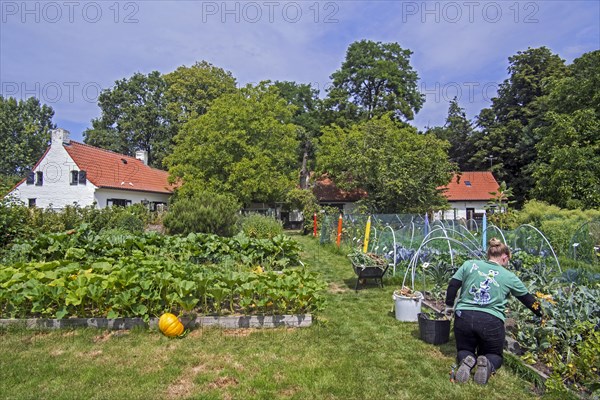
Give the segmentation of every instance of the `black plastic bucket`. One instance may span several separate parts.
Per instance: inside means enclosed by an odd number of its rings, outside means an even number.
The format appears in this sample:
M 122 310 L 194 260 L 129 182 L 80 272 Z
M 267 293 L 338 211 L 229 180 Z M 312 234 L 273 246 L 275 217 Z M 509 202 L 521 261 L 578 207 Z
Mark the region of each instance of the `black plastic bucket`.
M 418 319 L 420 338 L 427 343 L 434 344 L 441 344 L 449 342 L 450 326 L 450 320 L 446 319 L 440 320 L 433 320 L 428 318 L 426 314 L 422 313 L 418 313 Z

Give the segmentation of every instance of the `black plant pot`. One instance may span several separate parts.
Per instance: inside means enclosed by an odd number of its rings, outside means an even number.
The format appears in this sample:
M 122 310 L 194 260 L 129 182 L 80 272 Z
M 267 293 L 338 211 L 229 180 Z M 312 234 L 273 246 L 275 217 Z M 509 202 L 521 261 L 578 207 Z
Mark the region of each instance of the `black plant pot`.
M 434 344 L 441 344 L 449 342 L 450 326 L 450 320 L 446 319 L 429 319 L 427 315 L 423 313 L 418 313 L 418 319 L 420 338 L 427 343 Z

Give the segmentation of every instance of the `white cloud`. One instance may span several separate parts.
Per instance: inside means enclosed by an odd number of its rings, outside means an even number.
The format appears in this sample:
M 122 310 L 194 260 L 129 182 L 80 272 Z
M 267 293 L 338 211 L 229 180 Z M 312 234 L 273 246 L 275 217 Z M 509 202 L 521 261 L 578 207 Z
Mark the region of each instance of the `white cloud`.
M 439 83 L 441 91 L 437 99 L 430 94 L 427 103 L 415 121 L 420 128 L 443 123 L 454 84 L 463 90 L 461 104 L 471 117 L 489 103 L 480 91 L 471 99 L 469 91 L 474 84 L 500 83 L 507 75 L 508 57 L 528 47 L 546 45 L 570 62 L 583 53 L 600 47 L 600 2 L 478 2 L 471 21 L 464 2 L 361 1 L 309 2 L 247 2 L 229 3 L 205 1 L 193 2 L 141 1 L 137 2 L 100 2 L 103 16 L 95 23 L 88 22 L 94 19 L 93 9 L 75 11 L 72 23 L 63 11 L 62 19 L 54 23 L 46 21 L 53 15 L 42 15 L 39 24 L 28 14 L 25 24 L 21 22 L 22 15 L 3 14 L 0 42 L 0 79 L 1 83 L 24 83 L 29 91 L 37 81 L 42 95 L 44 85 L 78 83 L 80 88 L 94 84 L 100 87 L 109 87 L 118 79 L 126 78 L 137 72 L 147 73 L 153 70 L 167 73 L 181 66 L 204 60 L 231 71 L 241 84 L 268 79 L 315 83 L 322 91 L 329 81 L 329 76 L 341 66 L 348 44 L 361 39 L 397 42 L 414 52 L 411 62 L 429 91 Z M 74 126 L 85 124 L 98 114 L 98 106 L 81 92 L 76 92 L 73 101 L 66 96 L 51 104 L 56 112 L 56 118 Z M 490 5 L 482 15 L 483 8 L 493 3 L 502 7 L 502 17 L 496 22 Z M 456 24 L 447 21 L 457 18 L 448 4 L 460 4 L 462 15 Z M 525 18 L 538 19 L 538 23 L 525 23 Z M 21 89 L 15 96 L 26 96 Z

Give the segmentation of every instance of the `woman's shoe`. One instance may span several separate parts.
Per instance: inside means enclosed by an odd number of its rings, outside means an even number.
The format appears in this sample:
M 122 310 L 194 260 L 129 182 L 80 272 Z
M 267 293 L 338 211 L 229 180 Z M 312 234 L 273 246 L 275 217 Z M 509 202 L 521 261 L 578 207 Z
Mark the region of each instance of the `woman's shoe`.
M 455 377 L 456 381 L 460 383 L 466 383 L 470 378 L 472 368 L 475 366 L 476 362 L 475 358 L 473 356 L 469 355 L 462 360 Z
M 492 365 L 489 361 L 486 356 L 479 356 L 477 359 L 477 368 L 474 375 L 474 381 L 478 384 L 483 385 L 487 384 L 492 371 Z

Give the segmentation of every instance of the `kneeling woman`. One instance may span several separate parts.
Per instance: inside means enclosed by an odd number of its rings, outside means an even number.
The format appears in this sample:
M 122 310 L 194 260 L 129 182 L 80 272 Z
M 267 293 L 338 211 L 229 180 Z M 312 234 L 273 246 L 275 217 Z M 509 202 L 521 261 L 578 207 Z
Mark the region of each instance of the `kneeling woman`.
M 505 339 L 505 309 L 508 297 L 512 294 L 537 315 L 542 317 L 541 308 L 517 276 L 505 268 L 508 264 L 511 256 L 509 248 L 498 239 L 493 238 L 488 242 L 487 261 L 479 260 L 467 260 L 453 276 L 448 286 L 446 298 L 446 314 L 455 313 L 454 329 L 459 367 L 456 374 L 456 380 L 463 383 L 468 381 L 475 366 L 474 381 L 479 384 L 486 384 L 491 374 L 502 366 L 503 359 L 503 350 Z M 454 310 L 453 306 L 459 288 L 462 292 Z

